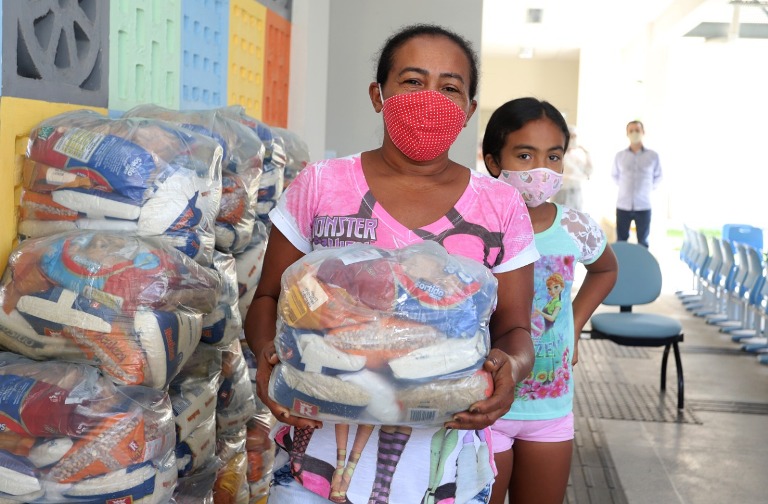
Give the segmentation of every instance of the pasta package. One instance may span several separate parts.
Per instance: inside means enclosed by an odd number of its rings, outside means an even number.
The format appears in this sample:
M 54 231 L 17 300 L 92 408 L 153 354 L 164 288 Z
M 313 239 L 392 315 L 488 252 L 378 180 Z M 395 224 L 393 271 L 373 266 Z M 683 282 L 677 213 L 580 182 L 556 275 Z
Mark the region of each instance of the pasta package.
M 107 232 L 76 231 L 23 241 L 12 253 L 0 289 L 0 346 L 34 359 L 66 359 L 95 365 L 120 384 L 164 388 L 179 371 L 200 341 L 204 316 L 215 308 L 220 290 L 220 279 L 215 271 L 200 265 L 173 248 L 161 246 L 141 237 Z
M 281 363 L 275 368 L 270 381 L 270 397 L 296 414 L 312 418 L 364 423 L 417 425 L 440 423 L 492 393 L 490 378 L 481 368 L 490 348 L 489 321 L 496 304 L 497 281 L 491 272 L 480 264 L 465 258 L 448 254 L 444 248 L 433 242 L 425 242 L 396 250 L 386 250 L 363 244 L 311 252 L 285 270 L 282 279 L 275 344 Z
M 107 502 L 111 498 L 122 495 L 134 502 L 151 503 L 167 502 L 176 484 L 177 473 L 174 451 L 175 436 L 168 393 L 144 387 L 118 387 L 91 366 L 61 362 L 39 363 L 9 352 L 0 354 L 0 421 L 3 426 L 0 436 L 0 497 L 4 502 L 57 503 Z

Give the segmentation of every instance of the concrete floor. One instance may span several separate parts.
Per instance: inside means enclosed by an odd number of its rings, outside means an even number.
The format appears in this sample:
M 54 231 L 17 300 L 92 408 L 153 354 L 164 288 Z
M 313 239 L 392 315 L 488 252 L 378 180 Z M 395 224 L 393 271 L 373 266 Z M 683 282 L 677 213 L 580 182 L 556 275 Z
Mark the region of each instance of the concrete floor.
M 684 309 L 673 291 L 690 287 L 691 275 L 673 251 L 664 255 L 652 250 L 661 261 L 665 282 L 664 291 L 658 301 L 639 309 L 678 318 L 684 327 L 685 340 L 681 345 L 685 381 L 686 421 L 639 421 L 631 419 L 586 418 L 597 435 L 607 472 L 619 480 L 613 484 L 622 495 L 592 492 L 590 496 L 580 498 L 571 490 L 566 502 L 627 502 L 631 504 L 710 504 L 728 502 L 746 504 L 768 503 L 768 366 L 760 364 L 754 355 L 741 351 L 739 344 L 732 342 L 730 337 Z M 603 360 L 585 359 L 575 369 L 576 379 L 612 372 L 616 381 L 633 386 L 653 387 L 658 393 L 661 349 L 641 349 L 646 355 L 602 356 Z M 671 358 L 668 373 L 668 390 L 663 400 L 674 403 L 676 393 L 674 363 Z M 584 353 L 599 349 L 598 345 L 614 345 L 608 341 L 584 341 Z M 577 381 L 577 394 L 589 394 L 590 380 Z M 573 490 L 582 484 L 572 476 Z M 575 459 L 573 474 L 581 469 Z M 580 424 L 577 418 L 577 441 Z

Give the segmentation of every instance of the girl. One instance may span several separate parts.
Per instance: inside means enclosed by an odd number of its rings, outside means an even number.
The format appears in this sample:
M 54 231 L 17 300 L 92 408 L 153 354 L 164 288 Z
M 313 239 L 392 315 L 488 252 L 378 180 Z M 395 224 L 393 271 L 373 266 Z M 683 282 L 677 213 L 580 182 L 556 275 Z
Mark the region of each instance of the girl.
M 572 367 L 577 361 L 577 342 L 583 326 L 614 285 L 618 271 L 615 257 L 597 223 L 584 213 L 546 201 L 559 190 L 563 171 L 563 157 L 569 142 L 568 127 L 560 112 L 549 103 L 532 98 L 522 98 L 508 102 L 497 109 L 488 122 L 483 142 L 484 161 L 491 175 L 516 187 L 526 202 L 533 225 L 535 242 L 541 256 L 534 264 L 535 298 L 532 319 L 544 323 L 532 323 L 532 337 L 536 360 L 531 374 L 516 386 L 515 399 L 509 412 L 492 426 L 493 449 L 499 473 L 492 490 L 491 504 L 503 503 L 508 490 L 510 504 L 562 504 L 569 476 L 574 432 Z M 576 262 L 584 263 L 587 271 L 583 284 L 571 303 L 571 290 Z

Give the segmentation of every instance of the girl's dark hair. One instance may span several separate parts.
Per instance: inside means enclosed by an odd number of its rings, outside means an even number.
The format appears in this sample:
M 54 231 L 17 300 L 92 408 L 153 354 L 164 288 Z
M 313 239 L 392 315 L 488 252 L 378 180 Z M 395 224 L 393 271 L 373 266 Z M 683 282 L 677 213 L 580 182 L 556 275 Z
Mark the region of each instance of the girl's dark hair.
M 405 43 L 411 39 L 420 36 L 442 36 L 448 38 L 460 47 L 465 54 L 470 64 L 469 89 L 469 98 L 474 100 L 477 90 L 479 76 L 478 69 L 478 58 L 470 42 L 460 35 L 441 26 L 430 24 L 414 24 L 403 28 L 388 38 L 384 45 L 379 53 L 376 75 L 377 84 L 384 84 L 392 68 L 394 53 Z
M 570 134 L 567 123 L 558 109 L 546 101 L 542 101 L 532 97 L 526 97 L 509 101 L 497 108 L 491 116 L 487 124 L 482 144 L 483 158 L 490 153 L 496 162 L 500 164 L 500 155 L 509 134 L 523 128 L 529 122 L 547 117 L 562 130 L 565 140 L 564 149 L 567 150 L 570 139 Z

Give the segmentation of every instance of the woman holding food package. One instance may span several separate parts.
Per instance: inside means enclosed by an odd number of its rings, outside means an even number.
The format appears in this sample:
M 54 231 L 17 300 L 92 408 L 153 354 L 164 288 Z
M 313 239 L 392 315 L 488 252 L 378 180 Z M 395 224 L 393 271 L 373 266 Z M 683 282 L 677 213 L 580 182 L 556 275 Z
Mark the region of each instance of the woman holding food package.
M 440 26 L 419 24 L 403 28 L 388 39 L 379 56 L 376 79 L 368 88 L 374 112 L 383 114 L 385 129 L 382 147 L 345 158 L 325 160 L 308 166 L 294 180 L 270 215 L 273 224 L 264 261 L 263 273 L 245 321 L 246 338 L 258 360 L 257 383 L 259 396 L 281 423 L 275 430 L 276 443 L 283 449 L 276 462 L 269 502 L 366 502 L 370 504 L 414 502 L 487 502 L 496 470 L 491 454 L 489 426 L 510 409 L 516 383 L 530 374 L 534 359 L 530 333 L 530 313 L 533 291 L 533 263 L 539 256 L 533 241 L 533 230 L 523 199 L 513 187 L 451 161 L 447 152 L 476 109 L 477 56 L 464 38 Z M 481 365 L 493 381 L 493 391 L 439 425 L 429 426 L 357 422 L 359 426 L 318 420 L 309 410 L 303 412 L 276 402 L 269 394 L 270 378 L 281 360 L 302 349 L 275 349 L 275 337 L 282 320 L 278 314 L 284 272 L 297 262 L 314 253 L 363 243 L 392 253 L 427 244 L 489 272 L 497 292 L 488 327 L 491 348 Z M 416 376 L 427 366 L 409 366 L 403 370 Z

